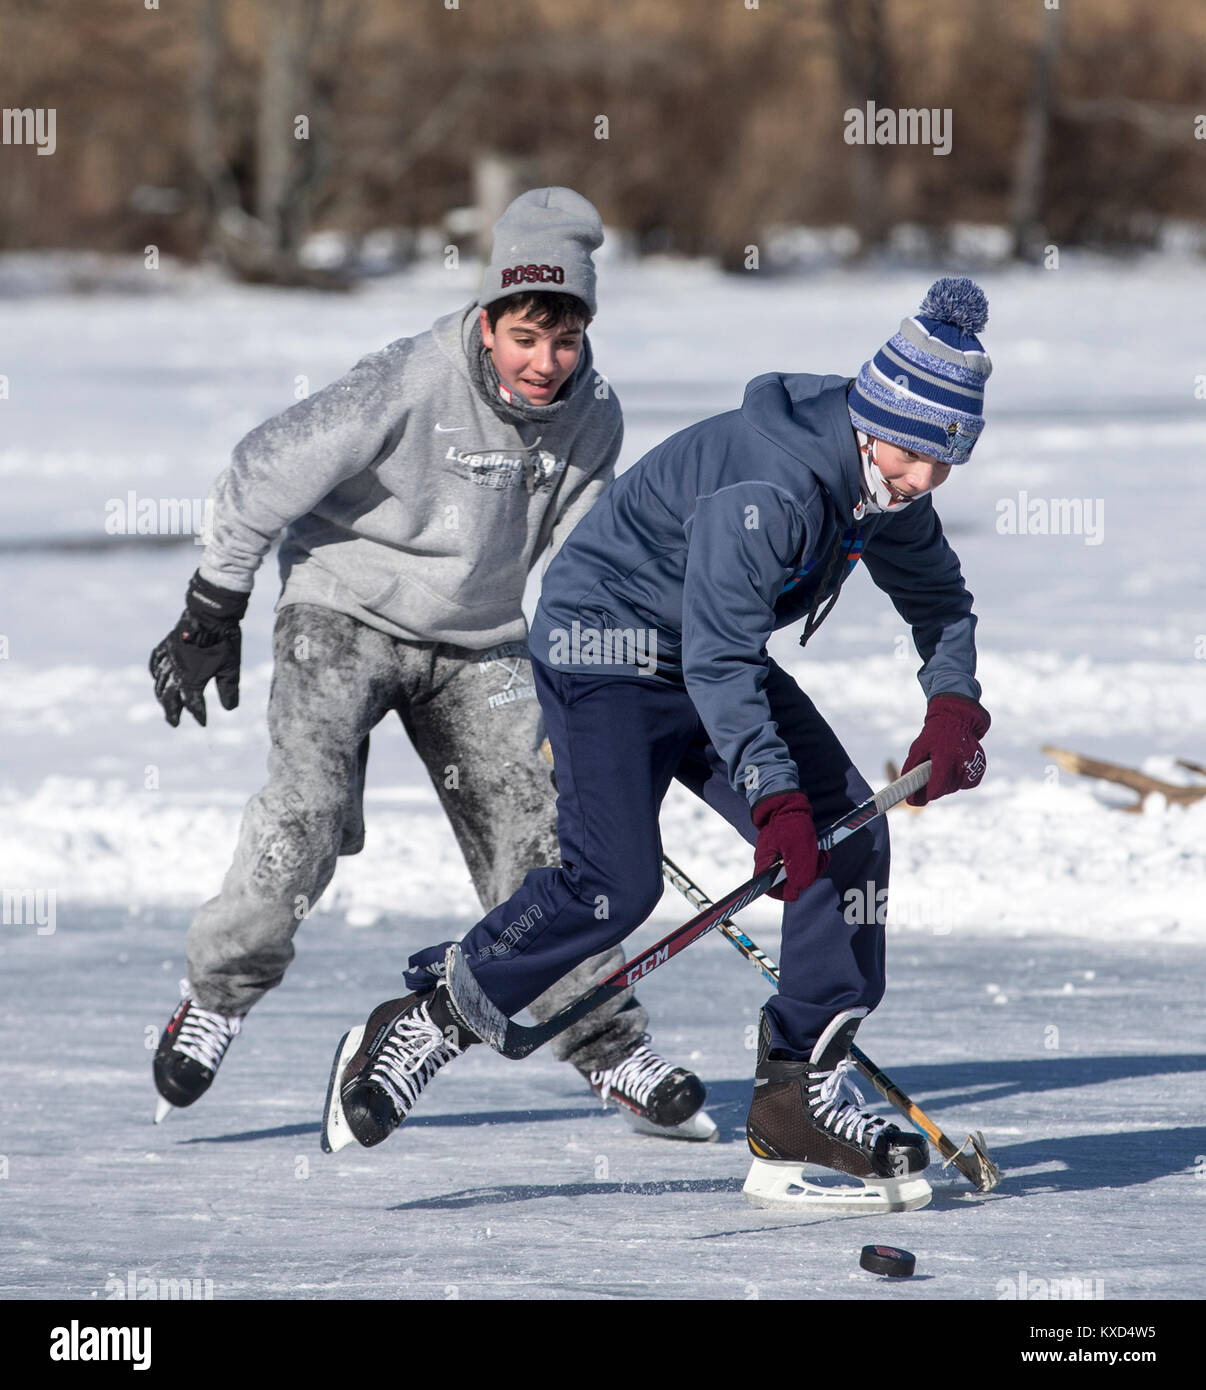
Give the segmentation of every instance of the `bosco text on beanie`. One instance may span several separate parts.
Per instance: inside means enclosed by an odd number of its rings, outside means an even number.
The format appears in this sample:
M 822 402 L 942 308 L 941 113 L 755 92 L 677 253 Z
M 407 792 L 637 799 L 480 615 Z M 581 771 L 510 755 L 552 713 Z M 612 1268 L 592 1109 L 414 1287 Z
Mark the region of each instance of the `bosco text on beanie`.
M 569 188 L 554 186 L 526 191 L 511 203 L 494 226 L 492 252 L 477 303 L 484 308 L 496 300 L 521 291 L 562 293 L 576 296 L 585 303 L 592 318 L 596 311 L 596 273 L 591 254 L 603 241 L 603 228 L 599 213 L 590 201 Z

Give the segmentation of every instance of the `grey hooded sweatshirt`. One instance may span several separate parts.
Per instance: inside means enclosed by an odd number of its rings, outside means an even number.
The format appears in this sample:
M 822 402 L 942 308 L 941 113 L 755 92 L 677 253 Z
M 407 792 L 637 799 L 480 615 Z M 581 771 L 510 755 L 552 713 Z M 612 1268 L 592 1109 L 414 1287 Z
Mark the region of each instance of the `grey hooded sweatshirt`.
M 620 404 L 596 370 L 586 338 L 578 366 L 553 403 L 539 407 L 502 398 L 490 356 L 482 344 L 476 304 L 437 320 L 429 332 L 397 341 L 359 361 L 343 378 L 249 432 L 212 489 L 212 533 L 199 565 L 202 577 L 223 588 L 248 593 L 256 570 L 278 535 L 283 590 L 278 607 L 305 602 L 342 612 L 394 637 L 482 649 L 526 637 L 522 600 L 528 573 L 546 547 L 556 550 L 613 477 L 623 432 Z

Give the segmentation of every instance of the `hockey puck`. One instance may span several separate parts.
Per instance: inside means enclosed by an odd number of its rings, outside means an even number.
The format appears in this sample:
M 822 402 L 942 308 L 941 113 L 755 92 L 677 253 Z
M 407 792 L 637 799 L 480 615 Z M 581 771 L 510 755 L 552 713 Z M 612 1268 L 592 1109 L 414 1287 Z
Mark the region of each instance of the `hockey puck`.
M 871 1272 L 893 1278 L 910 1277 L 915 1271 L 916 1259 L 913 1253 L 899 1248 L 880 1245 L 867 1245 L 862 1248 L 859 1264 L 862 1268 Z

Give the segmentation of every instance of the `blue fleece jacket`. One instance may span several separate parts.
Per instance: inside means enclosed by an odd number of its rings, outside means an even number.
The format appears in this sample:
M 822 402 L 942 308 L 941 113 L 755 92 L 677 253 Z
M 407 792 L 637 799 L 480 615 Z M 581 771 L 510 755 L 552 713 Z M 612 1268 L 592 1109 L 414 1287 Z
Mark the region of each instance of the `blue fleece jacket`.
M 553 669 L 666 681 L 686 688 L 733 782 L 751 801 L 799 786 L 798 772 L 773 722 L 764 689 L 769 663 L 766 647 L 771 632 L 804 619 L 839 588 L 850 568 L 844 553 L 857 527 L 866 569 L 909 624 L 923 664 L 917 674 L 927 698 L 947 692 L 978 700 L 972 600 L 929 495 L 897 513 L 855 517 L 860 501 L 858 452 L 846 398 L 850 377 L 768 374 L 749 382 L 741 408 L 700 422 L 666 439 L 616 480 L 574 530 L 546 572 L 531 632 L 531 655 Z

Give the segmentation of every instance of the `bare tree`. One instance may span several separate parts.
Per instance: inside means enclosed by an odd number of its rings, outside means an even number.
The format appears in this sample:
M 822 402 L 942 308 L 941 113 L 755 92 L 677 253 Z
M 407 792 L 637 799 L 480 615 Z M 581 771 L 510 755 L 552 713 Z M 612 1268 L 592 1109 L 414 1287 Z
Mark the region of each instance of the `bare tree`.
M 332 0 L 256 0 L 262 54 L 255 135 L 254 184 L 250 208 L 244 206 L 222 137 L 221 104 L 222 81 L 230 59 L 223 30 L 224 0 L 204 0 L 199 16 L 197 77 L 194 89 L 193 137 L 195 162 L 205 190 L 211 242 L 219 248 L 235 272 L 248 280 L 330 287 L 343 285 L 343 277 L 303 267 L 299 254 L 312 226 L 315 203 L 332 169 L 334 142 L 331 118 L 331 95 L 363 11 L 362 0 L 348 0 L 340 7 Z
M 227 57 L 223 19 L 224 0 L 201 0 L 198 14 L 196 74 L 191 95 L 191 129 L 193 161 L 203 189 L 203 222 L 207 237 L 214 235 L 216 224 L 239 208 L 238 191 L 223 150 L 220 113 L 220 80 Z
M 1033 82 L 1014 168 L 1011 204 L 1011 223 L 1015 256 L 1021 259 L 1037 259 L 1043 234 L 1042 213 L 1045 168 L 1049 134 L 1055 98 L 1054 72 L 1061 42 L 1061 8 L 1045 9 L 1043 31 L 1036 53 Z
M 891 107 L 890 35 L 887 28 L 885 0 L 826 0 L 842 97 L 848 107 L 874 102 L 877 108 Z M 894 219 L 886 197 L 886 162 L 882 150 L 871 141 L 853 153 L 851 184 L 854 224 L 860 236 L 863 252 L 883 244 Z

